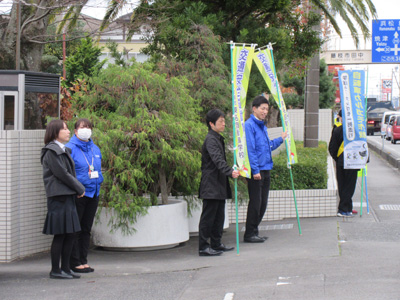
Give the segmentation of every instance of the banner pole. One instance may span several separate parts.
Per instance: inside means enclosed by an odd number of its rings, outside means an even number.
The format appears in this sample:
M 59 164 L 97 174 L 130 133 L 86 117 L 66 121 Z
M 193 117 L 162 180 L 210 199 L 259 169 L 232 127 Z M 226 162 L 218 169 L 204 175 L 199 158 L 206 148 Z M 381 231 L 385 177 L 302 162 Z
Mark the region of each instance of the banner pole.
M 363 200 L 363 196 L 364 188 L 363 190 L 364 182 L 364 177 L 365 179 L 365 188 L 367 188 L 366 182 L 366 165 L 362 170 L 362 178 L 361 191 L 360 210 L 360 217 L 362 217 Z M 369 76 L 368 67 L 367 68 L 366 79 L 365 98 L 365 106 L 364 115 L 365 121 L 366 122 L 367 118 L 367 102 L 368 84 L 368 80 Z M 369 214 L 368 204 L 368 200 L 366 197 L 367 207 L 367 211 Z M 367 194 L 367 189 L 366 191 L 366 196 Z M 367 126 L 366 123 L 365 126 Z
M 234 100 L 235 98 L 234 83 L 233 56 L 233 50 L 235 46 L 235 45 L 231 40 L 230 44 L 231 60 L 231 73 L 232 95 L 232 115 L 233 135 L 234 165 L 236 169 L 236 133 L 235 123 L 234 112 Z M 239 231 L 238 214 L 238 210 L 237 189 L 237 178 L 235 178 L 234 181 L 234 192 L 235 204 L 236 226 L 236 241 L 237 255 L 239 255 Z
M 368 214 L 370 213 L 369 208 L 368 195 L 367 180 L 367 173 L 364 179 L 365 179 L 365 184 L 366 198 L 367 210 L 367 214 Z
M 302 233 L 299 216 L 298 211 L 297 202 L 295 193 L 293 177 L 291 165 L 290 164 L 289 147 L 287 143 L 287 139 L 285 139 L 285 143 L 287 158 L 287 164 L 290 172 L 290 176 L 295 206 L 297 222 L 298 224 L 299 235 L 302 235 Z M 281 106 L 280 100 L 281 102 L 280 96 L 280 92 L 278 84 L 278 80 L 275 66 L 273 53 L 273 49 L 271 43 L 270 45 L 269 43 L 268 48 L 271 54 L 272 61 L 274 69 L 274 74 L 276 81 L 276 83 L 275 81 L 278 98 L 278 105 L 281 112 Z M 286 131 L 285 124 L 283 119 L 282 112 L 281 115 L 281 120 L 283 131 Z

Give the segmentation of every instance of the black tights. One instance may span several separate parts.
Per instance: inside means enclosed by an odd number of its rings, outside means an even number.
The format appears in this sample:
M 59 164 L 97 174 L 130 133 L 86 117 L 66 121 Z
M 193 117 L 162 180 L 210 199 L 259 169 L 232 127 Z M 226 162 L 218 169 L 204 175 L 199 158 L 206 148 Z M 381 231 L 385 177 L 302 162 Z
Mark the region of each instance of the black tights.
M 73 245 L 76 238 L 76 233 L 70 233 L 68 234 L 59 234 L 55 235 L 51 247 L 51 254 L 52 272 L 60 272 L 60 258 L 61 260 L 61 270 L 66 272 L 70 272 L 70 258 L 72 250 Z

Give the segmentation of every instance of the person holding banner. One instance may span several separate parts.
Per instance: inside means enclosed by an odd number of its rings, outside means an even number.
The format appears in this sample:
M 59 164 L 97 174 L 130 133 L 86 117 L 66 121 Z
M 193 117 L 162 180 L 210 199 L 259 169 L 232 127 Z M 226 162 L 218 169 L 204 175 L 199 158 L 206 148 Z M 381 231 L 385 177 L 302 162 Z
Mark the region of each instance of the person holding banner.
M 354 215 L 352 212 L 353 206 L 352 199 L 356 186 L 358 169 L 345 169 L 344 166 L 344 154 L 343 156 L 344 146 L 343 130 L 342 121 L 342 110 L 339 110 L 338 117 L 339 121 L 332 131 L 332 135 L 329 144 L 329 152 L 332 157 L 336 163 L 336 174 L 340 199 L 338 207 L 338 211 L 337 216 L 342 217 L 353 217 Z
M 268 201 L 270 182 L 270 171 L 273 166 L 272 155 L 272 151 L 279 147 L 287 136 L 287 132 L 282 132 L 282 136 L 271 141 L 268 136 L 267 128 L 264 121 L 268 113 L 269 107 L 268 99 L 263 96 L 258 96 L 253 100 L 252 107 L 253 113 L 245 123 L 245 127 L 248 155 L 252 174 L 251 178 L 247 179 L 248 186 L 249 200 L 246 223 L 246 228 L 244 236 L 244 242 L 253 243 L 263 243 L 268 237 L 260 237 L 258 227 L 262 220 L 266 210 Z
M 232 193 L 229 184 L 228 176 L 236 179 L 239 175 L 239 171 L 232 169 L 226 162 L 224 139 L 221 134 L 225 128 L 225 122 L 224 113 L 218 109 L 211 109 L 206 116 L 206 123 L 209 130 L 202 147 L 202 162 L 201 169 L 202 173 L 199 191 L 199 198 L 204 200 L 199 225 L 199 256 L 214 256 L 219 255 L 226 251 L 231 251 L 235 247 L 226 247 L 221 241 L 225 216 L 225 200 L 232 197 Z

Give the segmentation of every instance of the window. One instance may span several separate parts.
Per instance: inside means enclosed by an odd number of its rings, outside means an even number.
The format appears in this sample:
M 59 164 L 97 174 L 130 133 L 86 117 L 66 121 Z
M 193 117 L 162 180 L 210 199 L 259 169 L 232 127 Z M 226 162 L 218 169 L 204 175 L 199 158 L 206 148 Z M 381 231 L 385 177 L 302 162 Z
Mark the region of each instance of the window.
M 25 93 L 24 116 L 24 129 L 45 129 L 46 121 L 48 117 L 54 118 L 58 118 L 59 106 L 58 95 L 53 93 L 41 93 L 29 92 Z
M 11 95 L 5 95 L 4 98 L 4 113 L 5 111 L 4 120 L 4 130 L 14 130 L 15 126 L 15 96 Z

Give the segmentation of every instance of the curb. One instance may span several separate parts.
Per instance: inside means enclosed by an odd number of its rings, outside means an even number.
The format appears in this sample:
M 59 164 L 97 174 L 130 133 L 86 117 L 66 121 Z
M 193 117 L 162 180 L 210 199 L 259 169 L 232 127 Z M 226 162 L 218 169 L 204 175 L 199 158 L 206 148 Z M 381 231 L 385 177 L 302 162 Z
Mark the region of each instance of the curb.
M 367 140 L 368 145 L 369 149 L 373 151 L 377 154 L 379 155 L 391 165 L 395 168 L 400 169 L 400 156 L 399 154 L 390 152 L 385 149 L 382 150 L 381 144 L 376 142 L 376 141 Z

